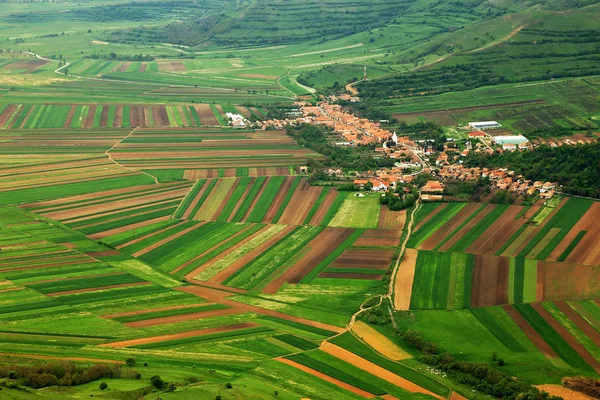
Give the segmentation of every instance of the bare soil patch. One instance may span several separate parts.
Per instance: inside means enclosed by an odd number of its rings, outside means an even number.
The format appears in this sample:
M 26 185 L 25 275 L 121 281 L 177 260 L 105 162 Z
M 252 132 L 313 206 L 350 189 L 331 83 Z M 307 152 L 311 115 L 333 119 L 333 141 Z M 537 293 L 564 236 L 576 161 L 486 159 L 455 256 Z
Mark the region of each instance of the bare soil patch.
M 322 187 L 311 187 L 306 181 L 302 181 L 298 186 L 280 219 L 278 223 L 297 225 L 301 225 L 310 211 L 312 207 L 317 200 L 322 190 Z
M 346 250 L 331 264 L 330 268 L 361 268 L 385 270 L 389 268 L 395 253 L 395 250 L 375 250 L 353 249 Z
M 397 229 L 401 230 L 405 224 L 406 218 L 406 210 L 396 211 L 392 211 L 386 206 L 382 206 L 380 212 L 378 227 L 380 229 Z
M 65 295 L 79 293 L 90 292 L 111 289 L 116 288 L 136 286 L 147 285 L 152 283 L 150 282 L 137 282 L 135 283 L 119 284 L 99 287 L 93 288 L 72 290 L 47 294 L 45 295 L 52 297 Z
M 219 126 L 219 123 L 212 110 L 208 104 L 195 104 L 194 107 L 200 119 L 201 125 L 214 126 Z
M 406 248 L 403 255 L 396 277 L 394 289 L 394 304 L 397 310 L 409 310 L 413 284 L 415 273 L 418 251 L 414 249 Z
M 362 273 L 332 272 L 324 272 L 318 275 L 321 278 L 348 279 L 369 280 L 382 280 L 384 275 L 378 274 L 366 274 Z
M 367 229 L 357 240 L 354 244 L 354 246 L 384 247 L 397 246 L 399 245 L 402 232 L 401 230 L 383 229 Z
M 509 262 L 509 258 L 489 255 L 476 255 L 473 271 L 473 279 L 471 295 L 471 307 L 481 307 L 499 305 L 508 303 L 508 292 L 507 288 L 508 282 Z
M 262 222 L 272 222 L 278 211 L 281 207 L 286 196 L 295 178 L 291 176 L 287 176 L 284 181 L 273 201 Z M 251 185 L 248 185 L 248 191 Z M 241 197 L 244 198 L 245 196 Z
M 342 243 L 350 237 L 354 230 L 349 228 L 326 228 L 307 245 L 309 250 L 308 254 L 303 257 L 290 267 L 282 266 L 283 269 L 288 268 L 285 272 L 268 284 L 263 291 L 265 293 L 276 293 L 285 282 L 296 284 L 298 283 L 331 253 L 332 249 L 339 247 Z

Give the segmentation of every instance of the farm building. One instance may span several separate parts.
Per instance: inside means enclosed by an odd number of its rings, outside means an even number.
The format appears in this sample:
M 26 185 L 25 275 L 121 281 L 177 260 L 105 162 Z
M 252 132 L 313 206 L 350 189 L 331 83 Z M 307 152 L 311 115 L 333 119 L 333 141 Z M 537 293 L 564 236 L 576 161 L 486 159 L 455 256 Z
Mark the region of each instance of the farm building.
M 468 134 L 469 138 L 474 138 L 476 139 L 483 138 L 487 137 L 487 134 L 481 131 L 473 131 L 475 132 L 471 132 Z
M 429 193 L 440 193 L 444 191 L 444 186 L 441 182 L 435 181 L 428 181 L 426 185 L 422 187 L 422 192 Z
M 512 150 L 528 148 L 529 140 L 525 137 L 521 135 L 517 135 L 513 136 L 498 136 L 494 137 L 494 142 L 497 144 L 502 146 L 504 150 Z
M 484 130 L 497 129 L 502 127 L 502 125 L 495 121 L 482 121 L 480 122 L 470 122 L 469 121 L 468 126 L 474 129 L 480 130 Z

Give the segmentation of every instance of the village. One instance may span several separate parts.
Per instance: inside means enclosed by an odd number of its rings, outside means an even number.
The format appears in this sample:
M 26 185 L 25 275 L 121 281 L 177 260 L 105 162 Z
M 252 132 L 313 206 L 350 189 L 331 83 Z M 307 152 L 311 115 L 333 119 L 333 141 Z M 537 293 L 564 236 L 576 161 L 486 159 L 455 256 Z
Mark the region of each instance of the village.
M 464 132 L 464 139 L 458 140 L 448 139 L 441 150 L 436 149 L 432 142 L 427 140 L 414 140 L 407 136 L 399 136 L 395 133 L 381 127 L 383 121 L 375 122 L 361 118 L 347 112 L 336 102 L 340 99 L 353 102 L 361 100 L 349 95 L 331 96 L 315 105 L 303 102 L 296 102 L 296 108 L 288 113 L 288 118 L 284 120 L 270 120 L 259 122 L 259 127 L 263 129 L 285 129 L 287 125 L 313 124 L 327 126 L 340 138 L 334 145 L 341 146 L 364 146 L 373 145 L 377 156 L 395 159 L 394 167 L 371 171 L 346 171 L 331 168 L 323 172 L 333 178 L 354 177 L 353 183 L 357 188 L 380 192 L 395 191 L 398 185 L 411 185 L 418 175 L 425 174 L 433 178 L 420 188 L 423 201 L 442 201 L 445 190 L 445 181 L 478 181 L 482 179 L 489 180 L 490 189 L 506 190 L 517 195 L 538 195 L 543 199 L 549 199 L 555 194 L 556 184 L 549 182 L 533 182 L 506 169 L 470 168 L 463 165 L 463 158 L 470 154 L 502 152 L 507 151 L 529 151 L 533 146 L 527 138 L 521 135 L 493 135 L 489 132 L 501 128 L 501 124 L 495 121 L 472 122 L 458 129 Z

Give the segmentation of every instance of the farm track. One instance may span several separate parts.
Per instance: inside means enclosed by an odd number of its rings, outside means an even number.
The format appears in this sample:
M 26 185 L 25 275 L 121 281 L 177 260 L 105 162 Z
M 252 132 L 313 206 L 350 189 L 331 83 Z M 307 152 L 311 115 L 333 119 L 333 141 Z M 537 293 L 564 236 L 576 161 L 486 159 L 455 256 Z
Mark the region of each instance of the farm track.
M 116 143 L 109 149 L 105 151 L 105 154 L 109 157 L 110 161 L 114 163 L 118 166 L 126 170 L 144 174 L 152 178 L 158 186 L 159 182 L 158 179 L 154 176 L 147 173 L 146 172 L 127 167 L 114 160 L 111 153 L 110 153 L 114 148 L 125 140 L 129 138 L 134 134 L 137 129 L 138 131 L 138 127 L 136 127 L 125 137 Z

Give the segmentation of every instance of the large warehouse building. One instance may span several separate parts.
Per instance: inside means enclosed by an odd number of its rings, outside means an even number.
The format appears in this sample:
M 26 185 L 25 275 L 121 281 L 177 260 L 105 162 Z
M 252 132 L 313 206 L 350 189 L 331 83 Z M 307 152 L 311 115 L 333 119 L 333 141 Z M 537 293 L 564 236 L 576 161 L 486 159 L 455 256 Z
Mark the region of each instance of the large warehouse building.
M 468 126 L 474 129 L 481 130 L 485 130 L 501 128 L 502 125 L 495 121 L 482 121 L 480 122 L 470 122 L 469 121 Z

